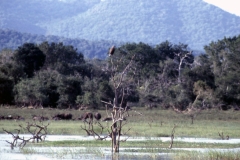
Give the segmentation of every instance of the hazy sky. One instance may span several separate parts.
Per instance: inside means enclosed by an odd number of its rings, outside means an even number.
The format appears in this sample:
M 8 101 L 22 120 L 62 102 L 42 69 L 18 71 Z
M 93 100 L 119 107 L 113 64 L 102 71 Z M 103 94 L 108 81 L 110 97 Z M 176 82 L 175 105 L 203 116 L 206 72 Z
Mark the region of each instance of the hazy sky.
M 202 0 L 204 1 L 212 4 L 215 5 L 224 10 L 237 15 L 240 16 L 240 0 Z

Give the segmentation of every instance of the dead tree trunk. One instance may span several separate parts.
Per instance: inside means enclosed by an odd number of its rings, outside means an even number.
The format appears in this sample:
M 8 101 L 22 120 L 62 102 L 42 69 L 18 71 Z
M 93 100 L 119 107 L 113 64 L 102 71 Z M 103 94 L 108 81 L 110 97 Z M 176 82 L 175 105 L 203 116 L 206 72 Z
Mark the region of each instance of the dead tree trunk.
M 122 130 L 123 126 L 128 122 L 124 123 L 123 124 L 123 120 L 125 120 L 128 115 L 128 110 L 125 101 L 126 103 L 126 91 L 129 86 L 126 82 L 125 86 L 123 85 L 124 79 L 125 76 L 133 61 L 134 55 L 131 59 L 129 63 L 127 65 L 123 70 L 124 71 L 117 71 L 118 65 L 114 64 L 112 56 L 110 58 L 111 67 L 110 67 L 109 71 L 111 75 L 111 82 L 113 86 L 114 94 L 113 98 L 114 97 L 113 101 L 108 102 L 104 101 L 102 101 L 106 106 L 106 111 L 109 116 L 108 111 L 111 110 L 111 117 L 107 117 L 111 119 L 112 123 L 108 131 L 109 134 L 106 136 L 102 136 L 95 131 L 93 125 L 93 123 L 91 123 L 91 129 L 83 128 L 82 126 L 82 129 L 86 131 L 88 134 L 92 134 L 96 140 L 103 140 L 107 138 L 107 137 L 111 137 L 111 147 L 112 153 L 117 153 L 119 152 L 120 144 L 121 141 L 127 141 L 127 137 L 125 140 L 121 140 Z M 99 123 L 98 123 L 102 130 L 103 130 L 104 127 L 99 122 Z M 118 63 L 122 63 L 122 58 L 119 59 L 121 60 L 117 60 Z M 129 128 L 127 132 L 130 130 Z
M 181 83 L 181 72 L 183 63 L 188 63 L 184 61 L 186 60 L 185 59 L 189 57 L 192 53 L 193 52 L 185 53 L 180 53 L 182 52 L 176 54 L 176 53 L 174 54 L 178 57 L 179 57 L 178 72 L 178 83 Z
M 126 106 L 122 105 L 125 103 L 123 103 L 126 95 L 125 94 L 125 87 L 123 87 L 124 76 L 131 65 L 135 56 L 135 54 L 131 59 L 127 66 L 126 66 L 120 74 L 115 74 L 116 69 L 115 67 L 117 66 L 114 66 L 112 58 L 111 57 L 112 68 L 110 72 L 111 72 L 111 79 L 113 84 L 114 90 L 114 96 L 113 103 L 109 102 L 107 102 L 101 101 L 108 105 L 112 106 L 112 110 L 111 114 L 112 120 L 111 131 L 110 135 L 112 139 L 111 143 L 112 147 L 112 153 L 118 153 L 119 151 L 120 143 L 121 139 L 120 138 L 122 134 L 122 128 L 123 126 L 122 121 L 123 121 L 125 117 L 124 117 L 127 112 Z M 121 100 L 119 100 L 119 97 L 121 97 Z
M 173 144 L 174 140 L 173 142 L 174 138 L 174 137 L 176 125 L 174 123 L 174 126 L 172 130 L 171 137 L 171 141 L 169 147 L 169 149 L 172 149 Z

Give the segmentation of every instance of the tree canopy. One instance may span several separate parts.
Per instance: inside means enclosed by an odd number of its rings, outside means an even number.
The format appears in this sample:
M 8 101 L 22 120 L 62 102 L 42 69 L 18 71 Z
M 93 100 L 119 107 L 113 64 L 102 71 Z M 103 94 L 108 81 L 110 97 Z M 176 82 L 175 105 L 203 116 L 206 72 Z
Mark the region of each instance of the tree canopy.
M 153 47 L 143 42 L 135 43 L 127 43 L 117 47 L 113 55 L 104 60 L 96 59 L 85 59 L 82 53 L 72 46 L 61 43 L 43 42 L 39 44 L 25 43 L 14 51 L 5 49 L 1 51 L 0 58 L 0 104 L 14 104 L 19 106 L 26 105 L 46 106 L 61 108 L 86 106 L 92 108 L 97 109 L 104 106 L 103 101 L 106 102 L 112 101 L 114 97 L 119 101 L 124 97 L 124 103 L 132 103 L 138 106 L 167 108 L 172 107 L 181 110 L 186 110 L 189 106 L 203 109 L 216 107 L 222 109 L 228 109 L 230 108 L 239 109 L 240 103 L 240 84 L 239 80 L 240 74 L 240 36 L 235 36 L 216 41 L 205 46 L 206 54 L 201 54 L 197 56 L 190 50 L 187 44 L 174 44 L 168 41 L 163 42 Z M 117 87 L 116 82 L 121 79 L 121 86 Z M 118 96 L 114 96 L 117 89 Z

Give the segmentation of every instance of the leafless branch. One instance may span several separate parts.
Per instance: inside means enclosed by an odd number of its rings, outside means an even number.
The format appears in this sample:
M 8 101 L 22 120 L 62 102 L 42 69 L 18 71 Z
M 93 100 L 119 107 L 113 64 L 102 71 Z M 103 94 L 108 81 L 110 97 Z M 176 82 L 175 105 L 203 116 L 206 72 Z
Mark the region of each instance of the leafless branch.
M 129 63 L 125 68 L 121 74 L 120 80 L 118 84 L 115 89 L 118 89 L 119 87 L 122 83 L 123 76 L 132 63 L 135 56 L 134 54 L 133 57 L 132 57 L 130 62 Z
M 32 136 L 30 138 L 26 139 L 23 137 L 19 137 L 20 129 L 15 129 L 17 130 L 17 134 L 15 136 L 12 132 L 5 130 L 3 127 L 3 131 L 7 133 L 7 134 L 11 134 L 13 138 L 13 142 L 5 141 L 11 145 L 11 149 L 15 149 L 13 148 L 17 146 L 17 145 L 21 148 L 23 148 L 26 144 L 28 142 L 31 140 L 35 141 L 35 138 L 39 143 L 39 140 L 44 140 L 46 136 L 47 134 L 47 128 L 49 124 L 40 126 L 39 124 L 36 124 L 36 122 L 33 124 L 28 122 L 26 127 L 24 127 L 21 125 L 19 125 L 20 128 L 24 130 L 27 130 Z M 17 143 L 18 141 L 18 140 L 20 141 L 19 144 Z M 34 129 L 31 129 L 31 128 L 32 127 Z M 34 130 L 34 132 L 32 131 L 33 130 Z M 44 139 L 43 138 L 44 136 Z
M 170 144 L 169 149 L 172 149 L 174 137 L 175 132 L 175 128 L 178 126 L 174 124 L 174 128 L 173 126 L 171 136 L 171 140 Z
M 91 134 L 88 128 L 87 130 L 86 127 L 84 128 L 81 126 L 80 126 L 82 130 L 83 128 L 84 132 L 85 130 L 88 136 L 91 135 Z

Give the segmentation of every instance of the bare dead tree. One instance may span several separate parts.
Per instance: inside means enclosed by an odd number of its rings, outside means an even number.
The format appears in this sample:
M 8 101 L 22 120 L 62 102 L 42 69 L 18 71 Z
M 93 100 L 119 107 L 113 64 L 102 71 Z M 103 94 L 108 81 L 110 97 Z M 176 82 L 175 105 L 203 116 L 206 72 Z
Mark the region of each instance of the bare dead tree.
M 84 123 L 84 127 L 82 126 L 80 126 L 82 130 L 86 131 L 87 135 L 89 136 L 93 135 L 91 136 L 94 136 L 94 133 L 92 131 L 93 127 L 93 123 L 87 122 L 88 121 L 83 121 Z M 86 127 L 86 123 L 88 126 L 89 127 Z
M 28 121 L 27 126 L 26 128 L 29 133 L 31 133 L 33 141 L 34 143 L 36 139 L 37 144 L 40 141 L 38 140 L 42 141 L 44 140 L 47 134 L 47 127 L 48 127 L 50 123 L 48 123 L 45 125 L 44 126 L 42 122 L 40 122 L 40 124 L 35 123 L 37 122 L 31 123 L 29 123 Z
M 14 141 L 10 142 L 6 140 L 6 142 L 10 144 L 11 145 L 11 149 L 15 149 L 13 148 L 17 146 L 17 141 L 18 141 L 20 137 L 19 136 L 20 130 L 17 130 L 17 132 L 15 136 L 13 133 L 12 133 L 8 131 L 3 128 L 3 131 L 7 133 L 7 134 L 11 134 L 13 139 L 13 140 Z
M 124 86 L 124 82 L 126 75 L 130 68 L 133 62 L 134 56 L 136 55 L 132 56 L 129 62 L 121 72 L 117 71 L 119 66 L 118 64 L 122 64 L 123 60 L 124 60 L 123 57 L 117 60 L 117 63 L 113 62 L 113 56 L 109 56 L 110 60 L 111 66 L 109 70 L 111 77 L 111 81 L 113 85 L 114 92 L 114 96 L 113 100 L 108 102 L 106 101 L 101 101 L 105 104 L 106 108 L 107 115 L 107 119 L 104 118 L 102 121 L 107 120 L 111 120 L 111 124 L 108 128 L 104 127 L 99 121 L 97 124 L 101 129 L 101 133 L 97 133 L 95 129 L 95 125 L 92 123 L 90 123 L 88 129 L 85 124 L 85 127 L 81 126 L 82 129 L 86 131 L 88 135 L 92 135 L 95 139 L 99 140 L 103 140 L 109 137 L 111 138 L 112 153 L 118 153 L 119 151 L 120 142 L 126 141 L 128 139 L 127 138 L 123 140 L 120 137 L 128 132 L 131 128 L 130 128 L 125 132 L 123 132 L 123 127 L 127 124 L 126 117 L 130 116 L 128 115 L 129 108 L 126 104 L 126 99 L 129 89 L 127 85 Z M 108 133 L 104 135 L 102 135 L 102 133 L 104 129 L 106 129 Z
M 190 117 L 191 121 L 191 125 L 192 123 L 193 125 L 194 119 L 198 113 L 199 114 L 202 110 L 200 109 L 194 108 L 193 105 L 189 105 L 192 107 L 188 107 L 185 111 L 184 109 L 183 111 L 178 109 L 173 106 L 173 110 L 178 113 L 180 113 Z
M 194 83 L 194 93 L 196 96 L 193 102 L 189 104 L 185 110 L 180 110 L 177 108 L 173 106 L 173 110 L 177 112 L 177 113 L 181 113 L 190 117 L 191 119 L 191 124 L 193 124 L 193 122 L 196 116 L 203 110 L 210 107 L 208 102 L 212 97 L 212 90 L 206 83 L 202 81 L 199 81 Z
M 119 148 L 121 140 L 120 138 L 122 134 L 122 129 L 124 125 L 123 122 L 124 119 L 128 114 L 126 105 L 124 106 L 125 97 L 126 95 L 125 91 L 128 89 L 124 87 L 123 83 L 124 81 L 124 77 L 132 64 L 135 56 L 135 54 L 131 59 L 130 61 L 123 70 L 123 71 L 118 74 L 117 75 L 116 70 L 118 66 L 114 65 L 112 58 L 111 59 L 112 68 L 111 69 L 111 79 L 113 84 L 114 90 L 114 97 L 113 102 L 108 102 L 102 101 L 102 102 L 111 106 L 112 108 L 111 116 L 112 118 L 112 124 L 110 127 L 111 131 L 111 137 L 112 141 L 111 142 L 112 148 L 112 152 L 117 153 L 119 152 Z M 121 96 L 120 102 L 119 100 L 120 94 Z M 121 57 L 119 61 L 123 60 L 122 59 Z
M 185 53 L 179 52 L 181 53 L 175 53 L 175 55 L 179 58 L 178 71 L 178 83 L 181 83 L 181 75 L 182 65 L 185 63 L 187 63 L 186 59 L 190 57 L 192 54 L 192 52 Z
M 193 124 L 194 120 L 194 119 L 202 110 L 206 108 L 205 100 L 210 97 L 212 95 L 210 95 L 204 91 L 200 88 L 200 90 L 199 88 L 197 92 L 196 90 L 196 96 L 194 101 L 188 105 L 187 109 L 183 110 L 179 110 L 179 109 L 173 106 L 173 110 L 177 112 L 178 113 L 179 113 L 189 116 L 191 119 L 191 124 Z M 196 105 L 200 98 L 202 99 L 201 104 L 200 102 L 198 106 Z M 194 90 L 196 87 L 195 85 L 195 87 Z M 206 96 L 207 98 L 205 98 Z
M 175 132 L 175 128 L 178 126 L 174 124 L 174 127 L 172 128 L 171 137 L 170 146 L 169 144 L 169 149 L 172 149 L 174 137 Z
M 40 141 L 44 141 L 47 134 L 47 128 L 49 125 L 49 123 L 45 125 L 44 125 L 42 121 L 41 120 L 39 124 L 35 121 L 32 123 L 27 122 L 27 126 L 25 127 L 21 125 L 18 126 L 22 129 L 14 129 L 18 132 L 16 134 L 12 133 L 13 132 L 8 131 L 3 128 L 3 131 L 7 133 L 12 135 L 13 140 L 12 142 L 8 141 L 5 141 L 11 145 L 11 149 L 13 149 L 18 146 L 21 148 L 23 148 L 26 144 L 28 141 L 29 143 L 31 139 L 33 143 L 34 142 L 36 141 L 38 143 Z M 22 137 L 19 136 L 19 135 L 21 130 L 25 130 L 32 135 L 28 138 L 26 140 L 24 136 Z

